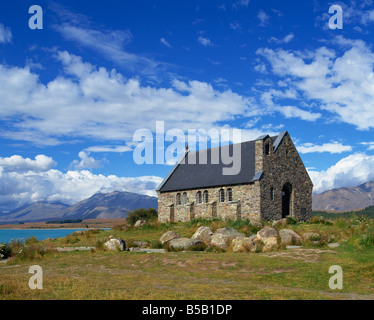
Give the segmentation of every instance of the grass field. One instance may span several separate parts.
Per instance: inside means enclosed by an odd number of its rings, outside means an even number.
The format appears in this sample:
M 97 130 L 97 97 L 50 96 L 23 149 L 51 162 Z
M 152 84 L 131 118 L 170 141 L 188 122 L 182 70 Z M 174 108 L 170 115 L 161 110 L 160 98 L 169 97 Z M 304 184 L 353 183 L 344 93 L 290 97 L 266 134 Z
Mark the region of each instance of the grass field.
M 309 231 L 318 232 L 327 240 L 318 245 L 307 243 L 300 249 L 280 249 L 265 253 L 203 252 L 175 252 L 159 253 L 109 252 L 99 249 L 102 242 L 108 239 L 109 235 L 120 237 L 130 243 L 135 240 L 145 240 L 155 245 L 162 234 L 168 230 L 174 230 L 184 237 L 190 237 L 200 225 L 208 225 L 214 230 L 223 226 L 232 226 L 248 235 L 254 232 L 245 221 L 239 222 L 205 221 L 169 224 L 160 224 L 156 223 L 140 228 L 132 228 L 122 231 L 118 228 L 109 231 L 91 232 L 43 242 L 28 241 L 30 252 L 26 255 L 27 247 L 22 253 L 17 254 L 6 263 L 0 263 L 0 298 L 5 299 L 199 299 L 374 299 L 374 246 L 373 219 L 337 219 L 332 224 L 315 218 L 313 223 L 299 223 L 286 226 L 300 234 Z M 43 290 L 31 290 L 28 285 L 29 277 L 28 270 L 31 265 L 40 265 L 43 270 Z M 330 290 L 328 283 L 331 276 L 328 272 L 331 265 L 340 265 L 343 270 L 343 290 Z M 97 250 L 81 252 L 57 252 L 52 249 L 63 246 L 97 246 Z M 338 248 L 329 248 L 327 243 L 332 241 L 342 243 Z M 50 248 L 45 252 L 39 248 Z

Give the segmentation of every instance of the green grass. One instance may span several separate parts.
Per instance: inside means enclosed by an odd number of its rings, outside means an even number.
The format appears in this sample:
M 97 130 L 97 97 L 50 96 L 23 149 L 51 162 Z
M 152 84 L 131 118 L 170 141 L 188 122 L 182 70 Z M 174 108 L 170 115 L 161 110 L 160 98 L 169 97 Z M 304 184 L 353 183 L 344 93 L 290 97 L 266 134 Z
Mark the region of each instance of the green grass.
M 92 231 L 59 239 L 37 242 L 30 240 L 28 254 L 21 255 L 17 254 L 10 262 L 0 265 L 0 295 L 2 299 L 192 299 L 200 300 L 213 299 L 374 299 L 374 224 L 372 219 L 362 219 L 358 225 L 355 217 L 348 219 L 338 219 L 329 224 L 318 219 L 308 223 L 293 223 L 286 226 L 300 234 L 307 232 L 318 232 L 325 241 L 320 245 L 304 243 L 304 249 L 290 250 L 283 249 L 266 253 L 238 253 L 217 251 L 183 252 L 168 252 L 164 254 L 152 254 L 129 252 L 109 252 L 102 250 L 103 243 L 108 239 L 109 235 L 129 241 L 143 240 L 148 242 L 150 247 L 160 247 L 158 240 L 166 230 L 173 230 L 184 237 L 190 237 L 200 225 L 210 226 L 214 230 L 226 226 L 230 226 L 249 235 L 256 232 L 248 221 L 210 221 L 202 220 L 183 223 L 160 224 L 156 222 L 140 228 L 131 227 L 126 230 Z M 35 264 L 41 265 L 44 275 L 43 290 L 30 290 L 28 286 L 29 277 L 28 268 Z M 331 276 L 328 272 L 331 265 L 340 265 L 343 270 L 343 290 L 329 290 L 328 281 Z M 60 246 L 96 246 L 97 250 L 81 252 L 57 252 L 52 249 Z M 340 247 L 332 249 L 326 246 L 330 238 L 342 243 Z M 21 250 L 21 244 L 14 243 L 14 250 Z M 42 246 L 49 248 L 42 254 L 40 250 Z

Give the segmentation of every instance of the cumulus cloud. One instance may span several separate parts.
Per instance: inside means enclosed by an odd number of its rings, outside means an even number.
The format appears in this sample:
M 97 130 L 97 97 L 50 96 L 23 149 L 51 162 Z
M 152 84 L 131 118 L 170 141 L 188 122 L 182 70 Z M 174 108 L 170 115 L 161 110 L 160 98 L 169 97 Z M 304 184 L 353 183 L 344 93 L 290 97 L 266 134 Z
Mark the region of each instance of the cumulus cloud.
M 287 91 L 294 90 L 296 93 L 293 98 L 295 105 L 308 103 L 316 106 L 322 111 L 327 111 L 340 121 L 353 125 L 360 129 L 369 129 L 374 127 L 374 54 L 370 47 L 362 40 L 351 40 L 336 36 L 334 43 L 337 48 L 333 50 L 326 47 L 320 47 L 313 51 L 287 51 L 282 49 L 274 50 L 266 48 L 260 49 L 256 52 L 267 59 L 271 66 L 273 74 L 281 78 L 288 85 L 275 91 L 280 91 L 285 95 Z M 269 96 L 272 92 L 264 92 L 263 96 Z M 274 103 L 270 98 L 267 103 Z M 286 108 L 285 111 L 294 111 Z M 277 97 L 282 97 L 279 93 Z
M 156 176 L 126 177 L 120 177 L 113 175 L 106 176 L 101 174 L 94 174 L 87 170 L 71 170 L 65 173 L 55 169 L 51 168 L 55 163 L 52 159 L 43 155 L 39 155 L 33 160 L 23 158 L 19 156 L 13 156 L 9 158 L 1 158 L 0 171 L 0 211 L 11 210 L 23 205 L 39 201 L 58 202 L 62 202 L 71 205 L 88 197 L 95 193 L 99 192 L 126 191 L 149 195 L 156 196 L 155 189 L 162 181 L 162 178 Z
M 372 169 L 374 166 L 374 156 L 361 153 L 356 153 L 344 158 L 329 168 L 325 171 L 319 171 L 309 170 L 309 174 L 314 184 L 314 193 L 319 193 L 336 188 L 357 186 L 368 181 L 374 180 L 374 172 Z
M 10 133 L 4 129 L 0 130 L 0 135 L 12 138 L 13 134 L 16 139 L 35 137 L 39 143 L 45 137 L 45 143 L 57 144 L 60 138 L 68 137 L 72 140 L 84 137 L 99 140 L 131 141 L 134 132 L 141 128 L 154 129 L 156 120 L 163 120 L 168 125 L 185 130 L 189 128 L 212 128 L 219 121 L 228 121 L 236 116 L 244 116 L 263 112 L 250 98 L 244 97 L 229 90 L 219 91 L 213 88 L 211 84 L 198 81 L 190 81 L 186 82 L 175 80 L 170 87 L 164 88 L 145 86 L 137 79 L 127 79 L 115 70 L 108 70 L 83 62 L 81 58 L 64 51 L 56 54 L 57 59 L 63 66 L 66 77 L 60 76 L 45 84 L 41 83 L 38 76 L 27 67 L 23 68 L 0 65 L 0 102 L 0 120 L 17 118 L 17 122 L 9 123 L 13 127 Z
M 293 40 L 294 36 L 294 34 L 293 33 L 289 33 L 289 34 L 284 37 L 285 38 L 279 39 L 275 37 L 271 37 L 269 40 L 269 42 L 274 42 L 278 44 L 284 43 L 288 43 Z
M 17 155 L 13 155 L 13 156 L 5 158 L 0 157 L 0 166 L 4 172 L 24 172 L 28 171 L 39 172 L 44 172 L 49 170 L 56 165 L 56 162 L 50 157 L 43 155 L 37 155 L 34 160 Z
M 260 10 L 258 13 L 257 18 L 258 18 L 260 22 L 259 25 L 263 27 L 264 27 L 269 24 L 270 19 L 269 15 L 264 12 L 266 11 Z
M 340 154 L 340 153 L 352 151 L 352 147 L 347 145 L 344 145 L 340 143 L 336 142 L 331 142 L 333 143 L 325 143 L 321 145 L 317 145 L 312 143 L 305 143 L 301 145 L 297 146 L 297 148 L 298 152 L 303 154 L 310 153 L 322 153 L 327 152 L 333 154 Z
M 88 169 L 90 170 L 99 168 L 103 165 L 101 163 L 102 161 L 101 160 L 97 160 L 92 157 L 89 156 L 90 153 L 86 151 L 80 151 L 78 155 L 80 159 L 80 162 L 79 160 L 75 160 L 71 163 L 71 167 L 72 167 L 77 170 L 81 170 Z
M 1 22 L 0 25 L 0 43 L 10 43 L 12 39 L 12 35 L 11 30 L 9 27 L 5 27 Z

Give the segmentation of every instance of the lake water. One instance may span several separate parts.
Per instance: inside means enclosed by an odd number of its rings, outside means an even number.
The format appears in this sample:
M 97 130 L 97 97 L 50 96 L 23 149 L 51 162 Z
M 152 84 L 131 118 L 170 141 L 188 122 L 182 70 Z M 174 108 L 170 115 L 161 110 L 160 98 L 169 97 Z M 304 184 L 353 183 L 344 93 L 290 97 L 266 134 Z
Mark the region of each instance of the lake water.
M 75 231 L 84 231 L 90 229 L 0 229 L 0 243 L 8 242 L 13 239 L 16 240 L 16 239 L 25 240 L 33 236 L 40 240 L 44 240 L 48 238 L 55 239 L 53 238 L 64 237 L 71 234 Z

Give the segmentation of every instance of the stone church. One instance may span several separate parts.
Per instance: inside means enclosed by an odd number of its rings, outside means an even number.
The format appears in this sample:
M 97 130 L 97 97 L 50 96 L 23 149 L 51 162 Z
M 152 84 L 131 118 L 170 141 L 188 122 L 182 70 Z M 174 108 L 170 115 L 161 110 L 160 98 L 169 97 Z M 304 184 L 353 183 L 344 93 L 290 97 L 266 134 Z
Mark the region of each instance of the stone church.
M 211 159 L 213 151 L 223 152 L 223 148 L 233 148 L 233 145 L 204 150 L 208 161 L 199 161 L 199 150 L 195 155 L 196 162 L 188 161 L 190 151 L 186 152 L 157 189 L 158 197 L 158 217 L 161 222 L 189 221 L 195 218 L 213 219 L 212 218 L 226 219 L 277 220 L 290 216 L 300 221 L 311 219 L 312 209 L 312 194 L 313 184 L 287 130 L 277 136 L 271 137 L 267 135 L 259 137 L 255 140 L 241 143 L 237 145 L 241 147 L 240 158 L 241 164 L 239 173 L 234 175 L 223 175 L 222 169 L 225 165 L 220 161 L 213 165 Z

